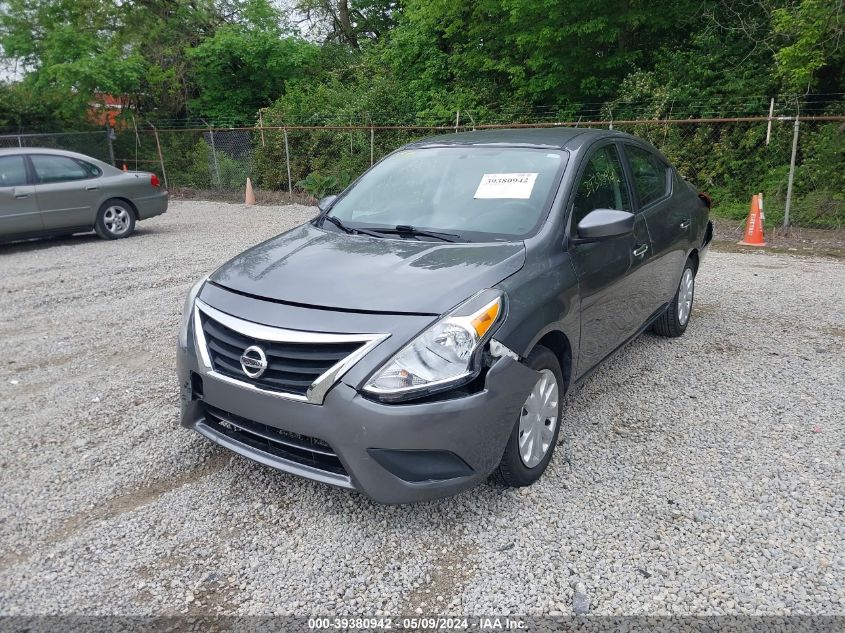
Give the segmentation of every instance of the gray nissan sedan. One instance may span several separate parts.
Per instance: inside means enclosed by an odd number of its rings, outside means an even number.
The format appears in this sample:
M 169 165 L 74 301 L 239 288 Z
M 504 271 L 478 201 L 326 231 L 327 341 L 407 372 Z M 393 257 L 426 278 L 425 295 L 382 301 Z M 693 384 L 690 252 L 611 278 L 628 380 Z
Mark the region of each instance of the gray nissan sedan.
M 0 242 L 93 231 L 106 240 L 128 237 L 134 230 L 136 222 L 166 212 L 169 194 L 161 186 L 157 175 L 147 172 L 125 172 L 94 158 L 72 152 L 42 148 L 0 149 Z
M 240 454 L 283 471 L 362 492 L 382 503 L 410 502 L 454 494 L 491 477 L 508 486 L 529 486 L 543 474 L 566 430 L 563 397 L 603 361 L 646 329 L 667 337 L 680 337 L 688 326 L 693 304 L 695 277 L 712 237 L 708 198 L 691 187 L 656 149 L 635 137 L 614 131 L 559 128 L 491 131 L 439 136 L 407 145 L 383 159 L 339 195 L 323 199 L 316 219 L 243 252 L 194 286 L 186 299 L 178 346 L 183 425 Z

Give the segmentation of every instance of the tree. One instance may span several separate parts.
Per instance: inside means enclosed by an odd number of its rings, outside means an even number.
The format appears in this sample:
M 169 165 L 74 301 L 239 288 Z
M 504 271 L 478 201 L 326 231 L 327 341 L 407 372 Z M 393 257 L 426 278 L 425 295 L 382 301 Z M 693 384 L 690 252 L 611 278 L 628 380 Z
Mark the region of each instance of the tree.
M 186 52 L 192 69 L 192 79 L 196 87 L 196 95 L 189 103 L 191 111 L 215 119 L 228 119 L 241 123 L 254 122 L 257 109 L 271 105 L 283 93 L 287 82 L 301 77 L 316 55 L 316 46 L 293 37 L 283 37 L 277 28 L 250 28 L 240 24 L 223 26 L 212 36 Z
M 692 1 L 662 0 L 647 3 L 622 0 L 586 0 L 579 2 L 564 0 L 479 0 L 470 3 L 459 0 L 408 0 L 400 23 L 392 37 L 389 51 L 397 71 L 416 83 L 427 82 L 429 91 L 450 84 L 469 88 L 478 94 L 480 103 L 496 102 L 500 107 L 510 101 L 544 105 L 584 101 L 600 101 L 614 96 L 616 87 L 629 72 L 654 63 L 656 53 L 666 42 L 674 42 L 689 31 L 684 27 L 695 19 Z
M 800 0 L 772 11 L 773 33 L 786 41 L 775 52 L 778 74 L 786 89 L 797 93 L 808 92 L 814 88 L 820 88 L 824 91 L 841 91 L 845 77 L 845 4 L 840 0 Z
M 401 3 L 396 0 L 299 0 L 296 4 L 297 11 L 303 15 L 312 35 L 324 43 L 345 45 L 358 50 L 365 41 L 376 42 L 394 28 L 401 13 Z
M 244 37 L 246 45 L 260 61 L 273 61 L 273 71 L 279 68 L 279 50 L 271 50 L 282 35 L 283 17 L 267 0 L 148 0 L 116 3 L 112 0 L 7 0 L 4 12 L 0 13 L 0 45 L 8 56 L 19 60 L 26 72 L 26 80 L 35 92 L 59 91 L 65 94 L 62 111 L 75 111 L 81 117 L 95 93 L 108 93 L 123 98 L 127 105 L 143 113 L 166 117 L 183 116 L 190 113 L 190 105 L 197 96 L 196 77 L 205 75 L 193 71 L 192 60 L 209 61 L 201 49 L 192 59 L 190 54 L 221 31 L 220 39 L 208 46 L 212 51 L 230 52 L 238 47 L 231 38 Z M 229 103 L 252 110 L 255 102 L 265 103 L 281 94 L 278 81 L 271 87 L 278 92 L 256 96 L 254 100 L 231 99 Z

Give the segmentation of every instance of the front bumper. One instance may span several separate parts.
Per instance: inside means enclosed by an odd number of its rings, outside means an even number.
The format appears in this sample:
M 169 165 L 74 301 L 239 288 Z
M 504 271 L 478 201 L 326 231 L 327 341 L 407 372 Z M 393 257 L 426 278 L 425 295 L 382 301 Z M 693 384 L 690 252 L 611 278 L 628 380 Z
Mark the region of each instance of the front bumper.
M 498 464 L 523 402 L 536 380 L 537 373 L 509 357 L 497 359 L 487 373 L 483 390 L 453 399 L 413 404 L 384 404 L 367 399 L 346 383 L 340 381 L 328 392 L 322 405 L 280 398 L 216 379 L 213 375 L 203 375 L 200 386 L 198 363 L 193 351 L 179 345 L 177 364 L 181 388 L 182 425 L 235 452 L 281 470 L 329 484 L 357 489 L 378 502 L 399 503 L 418 501 L 455 494 L 485 480 Z M 266 435 L 267 426 L 299 437 L 314 438 L 332 451 L 343 468 L 326 469 L 309 460 L 293 459 L 263 450 L 255 443 L 239 441 L 236 435 L 222 433 L 215 420 L 227 413 L 239 424 L 253 425 Z

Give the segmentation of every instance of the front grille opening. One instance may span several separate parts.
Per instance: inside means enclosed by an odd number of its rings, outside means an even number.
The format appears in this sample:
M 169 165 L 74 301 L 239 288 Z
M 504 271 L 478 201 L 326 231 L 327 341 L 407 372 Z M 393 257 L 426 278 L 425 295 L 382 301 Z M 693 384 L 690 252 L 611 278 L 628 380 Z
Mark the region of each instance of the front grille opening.
M 364 345 L 363 341 L 344 343 L 318 343 L 272 342 L 255 339 L 235 331 L 201 312 L 201 321 L 209 356 L 215 372 L 264 389 L 278 392 L 305 395 L 313 382 L 332 367 Z M 240 358 L 246 349 L 254 345 L 261 347 L 267 357 L 268 367 L 258 379 L 249 378 L 242 369 Z
M 204 404 L 205 422 L 216 431 L 236 441 L 268 454 L 327 472 L 346 476 L 347 472 L 329 444 L 319 439 L 283 430 L 244 418 Z

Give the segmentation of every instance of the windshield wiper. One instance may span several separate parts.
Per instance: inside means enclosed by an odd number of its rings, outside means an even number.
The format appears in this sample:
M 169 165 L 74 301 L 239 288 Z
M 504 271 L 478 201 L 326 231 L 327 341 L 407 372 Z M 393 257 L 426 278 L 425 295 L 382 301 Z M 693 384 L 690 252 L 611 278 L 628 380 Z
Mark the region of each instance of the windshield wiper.
M 372 231 L 366 229 L 349 227 L 344 224 L 340 219 L 334 216 L 324 215 L 322 220 L 327 220 L 347 234 L 364 234 L 381 239 L 384 237 L 382 234 Z
M 402 236 L 414 236 L 429 237 L 441 240 L 447 242 L 456 242 L 461 241 L 461 235 L 457 234 L 419 229 L 409 225 L 398 225 L 394 227 L 371 227 L 371 231 L 384 234 L 394 234 Z

